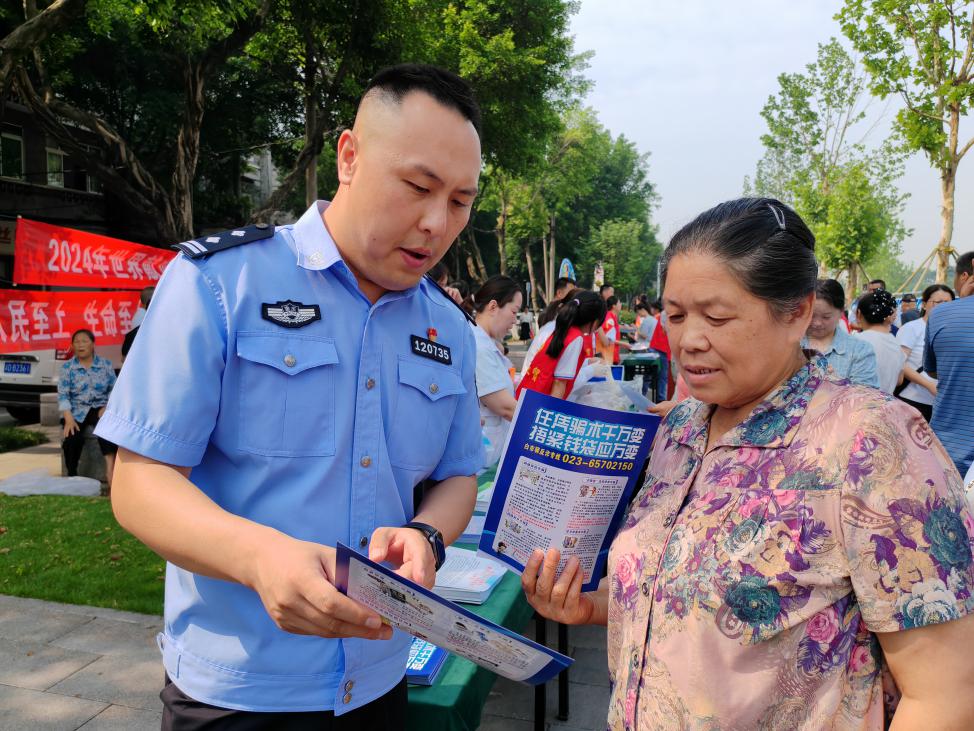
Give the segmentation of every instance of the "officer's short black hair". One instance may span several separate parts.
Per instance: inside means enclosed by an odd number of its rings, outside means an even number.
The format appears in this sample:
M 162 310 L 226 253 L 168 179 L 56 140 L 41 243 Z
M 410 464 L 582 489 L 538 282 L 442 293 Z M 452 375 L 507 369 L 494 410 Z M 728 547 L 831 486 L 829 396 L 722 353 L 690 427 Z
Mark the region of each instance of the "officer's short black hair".
M 450 71 L 433 65 L 412 63 L 406 63 L 385 68 L 376 73 L 367 86 L 362 97 L 364 99 L 375 90 L 382 92 L 399 104 L 407 94 L 413 91 L 421 91 L 427 93 L 441 104 L 458 112 L 473 125 L 479 137 L 481 133 L 481 112 L 471 87 L 464 79 Z
M 974 251 L 970 251 L 958 256 L 955 267 L 955 271 L 960 274 L 964 274 L 965 273 L 969 275 L 974 274 Z

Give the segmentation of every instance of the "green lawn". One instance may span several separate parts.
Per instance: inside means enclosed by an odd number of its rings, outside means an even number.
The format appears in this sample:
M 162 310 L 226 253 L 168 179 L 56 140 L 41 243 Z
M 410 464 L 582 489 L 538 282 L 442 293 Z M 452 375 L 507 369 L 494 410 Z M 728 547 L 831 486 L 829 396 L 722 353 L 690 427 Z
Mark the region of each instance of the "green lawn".
M 115 520 L 108 499 L 65 496 L 38 496 L 12 497 L 0 494 L 0 593 L 67 603 L 90 605 L 153 614 L 162 614 L 164 562 L 120 527 Z
M 17 450 L 27 447 L 35 446 L 48 442 L 48 437 L 43 433 L 38 431 L 22 429 L 17 427 L 6 426 L 8 427 L 0 427 L 0 452 L 5 452 Z

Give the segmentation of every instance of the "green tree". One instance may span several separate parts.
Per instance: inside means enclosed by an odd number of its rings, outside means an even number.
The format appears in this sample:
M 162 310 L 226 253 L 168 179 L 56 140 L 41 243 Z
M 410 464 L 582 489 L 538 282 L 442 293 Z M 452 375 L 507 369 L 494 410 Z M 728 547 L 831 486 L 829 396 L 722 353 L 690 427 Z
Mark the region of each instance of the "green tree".
M 229 58 L 239 53 L 260 27 L 269 11 L 270 0 L 246 0 L 229 7 L 215 0 L 125 2 L 121 0 L 90 0 L 85 6 L 85 22 L 40 38 L 29 55 L 20 55 L 12 72 L 12 85 L 48 134 L 65 149 L 84 161 L 86 166 L 111 192 L 147 220 L 154 222 L 158 238 L 171 241 L 194 235 L 193 192 L 199 158 L 201 129 L 207 101 L 207 86 Z M 107 92 L 119 77 L 127 80 L 120 85 L 164 108 L 117 108 L 119 100 Z M 47 13 L 27 2 L 22 24 L 6 27 L 5 44 Z M 144 153 L 157 145 L 160 130 L 167 141 L 164 163 Z M 77 134 L 80 128 L 99 136 L 103 150 L 90 150 L 87 138 Z M 114 116 L 98 109 L 91 96 L 116 106 Z M 146 78 L 162 80 L 163 94 L 147 89 Z M 133 67 L 118 63 L 122 57 L 128 63 L 139 59 L 140 78 L 132 78 Z M 144 151 L 132 142 L 141 133 L 149 143 Z M 96 79 L 92 69 L 103 69 L 107 75 Z M 148 112 L 149 121 L 141 116 L 140 111 Z M 72 6 L 71 11 L 78 14 L 81 7 Z
M 828 194 L 823 194 L 821 190 L 811 186 L 798 190 L 797 201 L 798 209 L 815 211 L 817 251 L 821 261 L 831 269 L 849 271 L 847 298 L 851 300 L 858 292 L 858 274 L 863 262 L 870 261 L 888 239 L 892 223 L 881 195 L 877 194 L 868 169 L 862 165 L 851 165 L 834 184 Z
M 818 47 L 816 60 L 806 66 L 804 72 L 778 75 L 779 94 L 770 96 L 761 112 L 769 131 L 761 137 L 765 150 L 753 182 L 745 181 L 746 192 L 776 197 L 793 206 L 816 234 L 818 259 L 828 268 L 848 270 L 850 297 L 855 295 L 860 268 L 883 246 L 887 252 L 897 251 L 906 231 L 899 220 L 905 198 L 897 189 L 894 182 L 902 173 L 902 154 L 889 142 L 868 149 L 858 131 L 866 124 L 869 99 L 866 73 L 834 38 Z M 865 196 L 862 209 L 855 213 L 848 208 L 854 203 L 853 193 Z M 842 241 L 840 234 L 851 238 Z
M 872 91 L 881 97 L 899 96 L 905 105 L 896 116 L 896 127 L 911 150 L 923 151 L 940 176 L 942 201 L 941 208 L 942 226 L 937 248 L 937 281 L 945 281 L 952 249 L 956 173 L 961 160 L 974 144 L 974 136 L 964 142 L 960 135 L 960 120 L 967 115 L 974 97 L 974 3 L 970 0 L 918 1 L 906 0 L 847 0 L 837 18 L 841 22 L 843 32 L 863 56 L 864 64 L 870 75 Z
M 603 264 L 605 272 L 605 281 L 612 284 L 620 295 L 632 294 L 646 290 L 655 271 L 655 266 L 646 266 L 650 261 L 654 264 L 660 253 L 660 247 L 650 242 L 647 222 L 636 220 L 611 220 L 601 223 L 593 232 L 588 242 L 588 247 L 591 252 L 597 252 Z
M 371 3 L 347 2 L 348 9 L 336 11 L 333 2 L 313 4 L 320 9 L 311 11 L 306 3 L 290 0 L 285 22 L 275 41 L 263 45 L 263 57 L 288 59 L 295 73 L 294 84 L 305 100 L 304 141 L 274 195 L 253 217 L 261 217 L 284 207 L 296 187 L 304 183 L 310 200 L 311 185 L 316 178 L 315 162 L 329 133 L 351 124 L 355 110 L 347 107 L 359 97 L 370 76 L 381 67 L 406 60 L 434 63 L 461 74 L 472 84 L 484 112 L 483 149 L 485 160 L 517 173 L 536 160 L 546 139 L 558 129 L 559 111 L 585 83 L 578 74 L 585 59 L 573 56 L 568 27 L 575 4 L 561 0 L 393 0 Z
M 660 249 L 650 217 L 656 196 L 648 177 L 647 156 L 640 153 L 630 141 L 621 136 L 614 138 L 598 121 L 592 109 L 572 108 L 563 113 L 562 130 L 548 141 L 540 161 L 518 176 L 500 168 L 488 167 L 485 177 L 485 192 L 475 225 L 494 236 L 499 256 L 510 275 L 523 277 L 531 283 L 532 305 L 536 307 L 552 296 L 558 263 L 565 257 L 572 259 L 581 282 L 586 282 L 596 263 L 604 262 L 611 276 L 623 278 L 619 293 L 645 287 L 654 275 Z

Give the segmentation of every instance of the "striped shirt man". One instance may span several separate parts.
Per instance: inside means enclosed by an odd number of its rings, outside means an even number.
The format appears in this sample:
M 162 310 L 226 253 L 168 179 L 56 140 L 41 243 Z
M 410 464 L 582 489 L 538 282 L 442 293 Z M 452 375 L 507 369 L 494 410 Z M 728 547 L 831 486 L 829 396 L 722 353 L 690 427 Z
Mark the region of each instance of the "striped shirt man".
M 929 316 L 925 344 L 924 369 L 930 376 L 938 378 L 938 392 L 933 409 L 932 428 L 947 450 L 962 476 L 974 461 L 974 409 L 971 405 L 971 398 L 974 393 L 974 295 L 940 305 Z

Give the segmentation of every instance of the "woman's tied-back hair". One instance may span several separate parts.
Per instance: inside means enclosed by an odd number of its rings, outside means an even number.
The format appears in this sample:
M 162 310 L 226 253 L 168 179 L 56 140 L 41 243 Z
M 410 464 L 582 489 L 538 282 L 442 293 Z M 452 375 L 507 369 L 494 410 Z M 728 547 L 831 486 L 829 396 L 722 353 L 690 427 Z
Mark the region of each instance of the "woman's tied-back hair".
M 573 288 L 566 293 L 562 298 L 552 300 L 544 310 L 538 319 L 538 326 L 541 327 L 554 320 L 558 311 L 565 302 L 577 297 L 578 293 L 584 290 Z
M 897 304 L 894 296 L 885 290 L 878 290 L 862 297 L 858 304 L 857 311 L 861 317 L 871 324 L 880 324 L 896 312 Z
M 512 279 L 504 275 L 494 275 L 488 279 L 478 290 L 465 299 L 462 306 L 471 314 L 478 314 L 484 311 L 491 301 L 496 301 L 499 307 L 503 307 L 514 299 L 515 295 L 520 292 L 520 286 Z
M 844 312 L 845 306 L 845 293 L 841 284 L 836 279 L 819 279 L 816 283 L 816 297 L 830 305 L 834 308 Z
M 674 235 L 664 253 L 662 263 L 662 279 L 664 287 L 670 263 L 676 255 L 697 253 L 711 255 L 723 261 L 748 292 L 766 302 L 774 317 L 785 318 L 794 313 L 800 301 L 815 290 L 818 266 L 814 253 L 815 237 L 798 214 L 778 200 L 770 198 L 741 198 L 722 203 L 701 214 Z
M 590 290 L 577 290 L 572 299 L 566 298 L 555 319 L 555 329 L 545 353 L 554 359 L 560 357 L 565 345 L 565 339 L 570 328 L 574 326 L 580 328 L 591 323 L 601 326 L 607 312 L 606 303 L 600 295 Z

